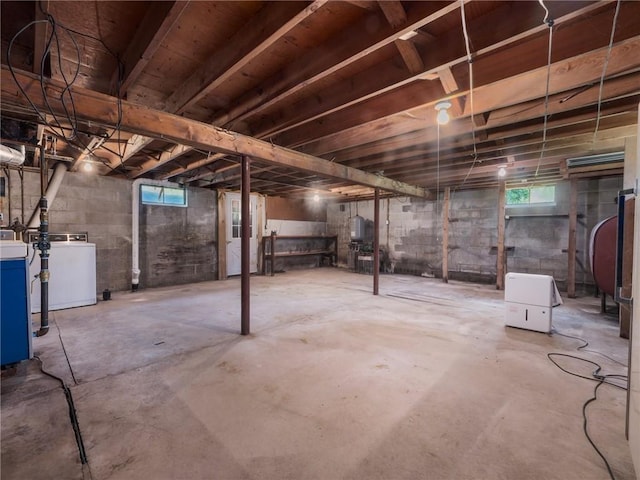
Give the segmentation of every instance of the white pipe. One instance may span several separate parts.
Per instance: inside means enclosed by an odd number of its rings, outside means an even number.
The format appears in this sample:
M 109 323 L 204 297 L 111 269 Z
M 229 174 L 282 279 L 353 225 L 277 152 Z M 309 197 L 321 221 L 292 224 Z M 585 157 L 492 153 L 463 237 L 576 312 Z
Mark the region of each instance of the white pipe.
M 131 280 L 132 290 L 137 290 L 139 283 L 140 276 L 139 261 L 139 227 L 140 205 L 140 185 L 167 186 L 177 188 L 178 184 L 164 180 L 158 180 L 139 178 L 132 183 L 132 263 Z
M 0 164 L 14 165 L 18 166 L 23 164 L 25 160 L 25 146 L 21 145 L 19 150 L 14 149 L 0 144 Z
M 50 210 L 66 172 L 68 167 L 69 166 L 65 163 L 60 162 L 54 166 L 54 172 L 50 180 L 45 194 L 48 204 L 48 209 Z M 36 228 L 40 220 L 40 207 L 38 206 L 32 215 L 27 225 L 28 229 Z

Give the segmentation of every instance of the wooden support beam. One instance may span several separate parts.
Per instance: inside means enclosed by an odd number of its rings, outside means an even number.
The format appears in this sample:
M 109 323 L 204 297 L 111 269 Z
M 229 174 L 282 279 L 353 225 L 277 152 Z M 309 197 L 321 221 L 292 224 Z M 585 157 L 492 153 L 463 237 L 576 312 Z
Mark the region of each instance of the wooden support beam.
M 407 17 L 406 13 L 402 4 L 399 0 L 386 0 L 382 1 L 378 0 L 378 4 L 386 18 L 389 24 L 393 27 L 399 27 L 407 22 Z
M 214 56 L 191 76 L 167 101 L 167 111 L 174 113 L 180 113 L 228 80 L 243 68 L 262 54 L 291 30 L 318 10 L 328 0 L 316 0 L 300 11 L 298 5 L 293 2 L 274 2 L 266 6 L 255 15 L 252 20 L 235 34 L 220 51 L 216 52 Z
M 434 97 L 431 102 L 420 105 L 415 103 L 407 110 L 391 112 L 383 118 L 361 125 L 336 129 L 332 133 L 325 132 L 328 127 L 321 128 L 314 121 L 305 127 L 315 131 L 314 139 L 302 139 L 302 134 L 298 132 L 278 138 L 278 143 L 285 145 L 305 145 L 309 151 L 319 154 L 343 149 L 347 146 L 363 145 L 378 140 L 377 130 L 391 129 L 399 135 L 424 128 L 424 120 L 419 122 L 407 116 L 407 112 L 417 118 L 428 119 L 434 116 L 433 107 L 438 98 Z M 574 74 L 574 66 L 576 61 L 591 65 L 595 70 L 602 65 L 602 50 L 591 55 L 574 57 L 553 63 L 555 74 L 564 77 L 563 85 L 569 85 L 568 78 L 574 82 L 569 88 L 576 88 L 584 85 L 579 72 Z M 515 35 L 507 36 L 501 41 L 495 42 L 496 38 L 488 39 L 487 45 L 479 51 L 483 54 L 491 53 L 497 49 L 540 33 L 549 28 L 539 22 L 532 21 L 529 28 Z M 557 25 L 570 22 L 581 16 L 586 17 L 604 6 L 600 3 L 592 4 L 577 10 L 570 4 L 564 4 L 565 8 L 573 9 L 561 17 L 555 19 Z M 503 83 L 511 80 L 503 80 L 490 84 L 495 90 L 502 90 L 500 97 L 505 98 L 505 91 L 516 93 L 514 104 L 524 101 L 530 93 L 512 83 Z M 633 49 L 639 47 L 634 44 L 639 41 L 636 36 L 635 43 L 633 39 L 614 45 L 616 56 L 625 55 L 630 62 L 628 68 L 631 69 L 640 62 L 633 55 Z M 473 102 L 486 107 L 482 110 L 474 105 L 474 113 L 496 110 L 496 106 L 492 104 L 491 96 L 494 92 L 488 92 L 483 100 L 478 100 L 479 96 L 486 95 L 476 89 Z M 460 52 L 456 52 L 459 56 L 438 60 L 434 66 L 435 71 L 442 70 L 444 66 L 453 66 L 466 61 L 466 56 Z M 397 83 L 367 94 L 365 98 L 383 94 L 407 84 L 407 78 Z M 560 111 L 569 105 L 549 102 L 550 107 Z M 531 16 L 527 6 L 519 7 L 513 14 L 521 15 L 520 11 Z M 546 82 L 542 81 L 542 93 L 538 84 L 536 91 L 539 95 L 537 99 L 544 97 L 544 89 Z M 526 73 L 513 78 L 522 79 L 525 84 L 530 84 L 528 74 Z M 496 114 L 496 122 L 504 122 L 512 118 Z M 467 114 L 471 106 L 467 101 L 464 107 Z M 528 109 L 523 109 L 521 114 L 530 116 Z M 533 82 L 540 82 L 538 71 Z M 526 18 L 519 19 L 519 23 L 526 24 Z M 463 130 L 468 132 L 471 127 L 469 123 Z M 468 92 L 458 91 L 458 97 Z M 581 95 L 575 99 L 581 101 Z M 543 67 L 544 72 L 546 76 L 546 67 Z M 600 68 L 597 77 L 602 73 Z M 390 98 L 387 103 L 393 103 Z M 412 79 L 417 80 L 420 75 Z
M 111 77 L 112 92 L 121 97 L 125 97 L 129 88 L 137 79 L 160 46 L 167 35 L 179 19 L 189 2 L 185 1 L 155 1 L 150 3 L 144 17 L 122 57 L 122 71 L 117 66 Z
M 477 127 L 484 127 L 486 126 L 489 119 L 490 113 L 491 112 L 483 112 L 472 117 L 474 124 Z
M 254 24 L 247 25 L 212 58 L 211 62 L 205 64 L 188 78 L 184 84 L 167 99 L 165 110 L 172 113 L 180 113 L 198 101 L 208 93 L 228 80 L 261 54 L 276 41 L 323 5 L 328 0 L 317 0 L 296 14 L 299 7 L 292 2 L 277 2 L 262 10 L 253 19 Z M 122 160 L 123 164 L 146 144 L 140 139 L 137 149 L 130 149 L 128 155 Z M 181 154 L 188 152 L 191 148 L 185 148 Z M 175 175 L 169 175 L 164 178 L 169 178 Z
M 410 196 L 428 198 L 431 194 L 423 188 L 396 181 L 383 176 L 362 171 L 250 137 L 182 117 L 155 110 L 125 101 L 121 101 L 121 130 L 156 138 L 162 138 L 176 143 L 206 150 L 212 150 L 237 155 L 249 155 L 270 164 L 308 172 L 330 178 L 334 178 Z M 113 127 L 118 121 L 118 105 L 115 98 L 75 86 L 73 90 L 77 116 L 82 119 L 94 122 L 104 126 Z M 1 99 L 3 104 L 26 106 L 30 104 L 15 83 L 9 70 L 3 64 L 1 82 L 2 95 Z M 16 78 L 33 103 L 41 108 L 47 108 L 38 77 L 27 72 L 15 71 Z M 62 115 L 63 108 L 59 101 L 51 101 L 51 98 L 59 98 L 61 93 L 66 87 L 60 82 L 50 80 L 45 82 L 45 88 L 56 94 L 50 96 L 50 107 Z
M 215 161 L 212 163 L 205 165 L 204 171 L 197 173 L 196 175 L 183 177 L 183 181 L 187 183 L 191 183 L 199 181 L 207 177 L 225 172 L 230 170 L 239 169 L 241 164 L 237 163 L 231 163 L 227 160 L 220 160 L 219 162 Z M 161 178 L 164 179 L 175 176 L 175 175 L 164 174 Z
M 549 94 L 551 95 L 584 85 L 599 81 L 602 74 L 602 66 L 608 58 L 607 69 L 607 75 L 611 76 L 629 71 L 640 66 L 640 56 L 636 54 L 640 49 L 640 35 L 615 44 L 612 48 L 610 54 L 608 48 L 603 48 L 552 64 L 550 70 Z M 480 87 L 474 92 L 474 113 L 486 112 L 527 101 L 545 97 L 546 89 L 547 67 L 545 66 L 504 80 Z M 470 115 L 470 104 L 465 107 L 465 117 Z
M 448 283 L 448 258 L 449 236 L 449 215 L 450 193 L 450 187 L 446 187 L 444 191 L 444 198 L 442 216 L 443 227 L 442 246 L 442 278 L 445 283 Z
M 124 164 L 145 147 L 154 141 L 154 139 L 143 135 L 134 134 L 130 137 L 125 146 L 124 151 L 121 158 L 113 159 L 109 166 L 112 170 Z
M 506 184 L 504 180 L 499 182 L 498 195 L 498 220 L 497 243 L 497 262 L 496 287 L 499 291 L 504 289 L 505 269 L 505 218 L 506 190 Z
M 159 178 L 164 179 L 168 179 L 174 177 L 178 175 L 182 175 L 190 171 L 206 166 L 219 160 L 225 157 L 227 155 L 218 153 L 214 153 L 206 158 L 194 161 L 185 166 L 179 166 L 164 174 Z M 195 181 L 205 177 L 209 174 L 208 173 L 203 175 L 194 175 L 193 180 Z M 191 182 L 191 176 L 189 180 Z
M 69 169 L 71 171 L 77 171 L 81 164 L 88 159 L 90 159 L 91 154 L 104 143 L 105 138 L 99 137 L 91 137 L 90 141 L 83 150 L 79 154 L 72 163 Z
M 412 74 L 418 74 L 424 70 L 424 64 L 416 46 L 409 40 L 398 39 L 394 43 L 403 60 L 408 71 Z
M 46 14 L 42 12 L 48 12 L 49 6 L 49 0 L 43 0 L 34 2 L 35 14 L 35 19 L 39 21 L 39 22 L 35 24 L 34 43 L 33 58 L 33 65 L 32 72 L 38 74 L 47 74 L 46 69 L 47 65 L 45 65 L 45 72 L 42 68 L 42 62 L 49 34 L 49 23 L 41 22 L 46 19 Z M 45 58 L 45 63 L 49 63 L 49 70 L 51 67 L 51 60 L 49 57 L 48 62 Z
M 446 93 L 449 94 L 456 92 L 460 89 L 459 85 L 457 81 L 454 76 L 450 67 L 447 67 L 437 72 L 439 78 Z
M 411 41 L 397 38 L 394 43 L 404 62 L 409 72 L 415 74 L 422 72 L 424 68 L 424 64 L 420 55 L 416 47 Z M 407 22 L 407 16 L 401 2 L 397 0 L 378 1 L 380 7 L 389 23 L 392 27 L 397 28 L 403 25 Z
M 231 110 L 212 119 L 212 123 L 219 125 L 225 124 L 232 120 L 242 120 L 248 115 L 254 116 L 293 95 L 297 95 L 300 91 L 338 71 L 360 60 L 375 51 L 393 42 L 405 34 L 437 20 L 458 9 L 460 5 L 457 1 L 440 8 L 436 2 L 415 2 L 407 21 L 403 27 L 379 27 L 372 35 L 350 36 L 356 41 L 348 41 L 341 37 L 336 37 L 329 43 L 320 46 L 289 66 L 291 74 L 284 78 L 280 75 L 275 76 L 260 87 L 261 94 L 257 95 L 253 92 L 239 99 Z M 352 27 L 350 31 L 367 31 L 372 21 L 383 19 L 367 16 L 361 23 Z
M 158 159 L 150 159 L 142 164 L 140 170 L 133 172 L 131 176 L 134 178 L 141 176 L 148 172 L 177 158 L 186 152 L 192 150 L 192 148 L 181 144 L 173 146 L 167 150 L 163 151 Z
M 576 232 L 577 228 L 577 206 L 578 188 L 577 179 L 573 178 L 570 181 L 570 194 L 569 217 L 569 227 L 568 246 L 567 253 L 568 257 L 567 270 L 567 293 L 569 298 L 576 298 L 576 287 L 575 283 L 576 277 L 576 244 L 577 236 Z

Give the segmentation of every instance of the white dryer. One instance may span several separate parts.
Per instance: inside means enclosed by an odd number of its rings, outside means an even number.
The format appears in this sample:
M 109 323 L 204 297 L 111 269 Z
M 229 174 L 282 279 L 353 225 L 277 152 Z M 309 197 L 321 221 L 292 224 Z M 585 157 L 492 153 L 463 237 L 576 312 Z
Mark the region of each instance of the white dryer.
M 49 311 L 75 307 L 97 304 L 96 279 L 96 245 L 86 241 L 86 234 L 52 234 L 49 261 L 50 278 L 49 283 Z M 31 283 L 31 313 L 39 313 L 41 309 L 40 282 L 38 276 L 40 272 L 40 253 L 37 249 L 34 256 L 33 244 L 29 244 L 29 259 L 34 258 L 29 268 Z M 37 237 L 32 236 L 32 242 Z

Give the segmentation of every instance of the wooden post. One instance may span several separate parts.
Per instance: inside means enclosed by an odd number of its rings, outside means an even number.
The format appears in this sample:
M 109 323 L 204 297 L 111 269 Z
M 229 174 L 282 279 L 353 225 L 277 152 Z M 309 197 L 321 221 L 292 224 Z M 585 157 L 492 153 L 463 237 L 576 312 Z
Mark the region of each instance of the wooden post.
M 275 276 L 275 256 L 276 248 L 275 250 L 276 242 L 276 232 L 272 230 L 271 235 L 271 244 L 270 249 L 271 255 L 270 259 L 271 271 L 271 276 Z
M 449 187 L 446 187 L 444 191 L 444 202 L 442 216 L 443 214 L 443 226 L 442 249 L 442 278 L 445 283 L 448 283 L 448 248 L 449 226 L 449 215 L 450 189 Z
M 380 223 L 379 192 L 379 188 L 375 188 L 374 201 L 374 229 L 373 252 L 373 295 L 378 295 L 379 291 L 379 266 L 380 262 L 379 253 L 379 235 Z
M 499 184 L 498 199 L 498 218 L 497 253 L 497 266 L 496 287 L 499 291 L 504 289 L 505 266 L 504 257 L 505 259 L 505 213 L 506 191 L 506 186 L 505 181 L 501 180 Z
M 575 278 L 576 270 L 576 240 L 577 218 L 577 179 L 572 178 L 570 182 L 570 196 L 569 219 L 569 225 L 568 246 L 567 253 L 568 257 L 567 272 L 567 293 L 569 298 L 575 298 L 576 296 Z
M 251 225 L 250 220 L 250 161 L 248 156 L 242 155 L 241 201 L 241 335 L 249 335 L 250 331 L 250 229 Z
M 227 249 L 226 226 L 226 196 L 224 190 L 218 190 L 218 230 L 217 234 L 218 244 L 218 280 L 223 280 L 227 279 Z

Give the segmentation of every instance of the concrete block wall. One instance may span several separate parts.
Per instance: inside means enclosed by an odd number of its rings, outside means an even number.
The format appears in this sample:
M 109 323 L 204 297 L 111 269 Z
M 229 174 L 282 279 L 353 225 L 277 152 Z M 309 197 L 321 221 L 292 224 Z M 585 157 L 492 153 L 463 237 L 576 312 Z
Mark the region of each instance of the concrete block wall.
M 211 190 L 188 188 L 188 207 L 157 205 L 141 205 L 140 214 L 140 261 L 141 277 L 140 282 L 142 287 L 154 287 L 180 284 L 217 279 L 217 273 L 217 193 Z
M 561 288 L 566 289 L 570 186 L 570 182 L 557 182 L 555 204 L 539 207 L 510 207 L 506 209 L 505 246 L 514 248 L 508 252 L 507 271 L 553 275 Z M 398 197 L 380 200 L 381 225 L 380 244 L 388 252 L 393 272 L 440 276 L 442 263 L 442 193 L 437 201 L 427 201 L 405 197 Z M 497 254 L 498 188 L 451 192 L 449 236 L 449 278 L 486 282 L 495 282 Z M 589 288 L 593 283 L 590 271 L 588 250 L 591 228 L 601 220 L 616 213 L 615 197 L 622 184 L 622 177 L 578 180 L 578 199 L 577 258 L 576 282 Z M 328 205 L 327 233 L 339 235 L 339 262 L 346 266 L 350 237 L 350 217 L 360 214 L 371 226 L 373 218 L 373 201 L 363 201 Z
M 96 244 L 97 294 L 105 289 L 120 290 L 130 288 L 131 280 L 131 182 L 103 176 L 67 172 L 56 197 L 49 210 L 49 230 L 54 233 L 77 232 L 88 232 L 89 242 Z M 40 182 L 38 173 L 24 171 L 25 216 L 25 224 L 37 206 L 40 198 Z M 11 171 L 11 218 L 21 218 L 21 204 L 20 181 L 17 172 Z
M 114 291 L 131 289 L 132 181 L 123 179 L 88 174 L 67 172 L 49 212 L 50 232 L 88 232 L 90 242 L 96 245 L 97 295 L 107 288 Z M 215 243 L 217 228 L 217 205 L 215 192 L 202 189 L 188 189 L 190 204 L 187 208 L 152 206 L 156 210 L 141 217 L 140 235 L 141 239 L 140 252 L 141 263 L 146 262 L 141 271 L 141 286 L 155 286 L 198 281 L 216 278 L 217 270 Z M 24 171 L 24 222 L 28 221 L 39 201 L 40 192 L 39 173 Z M 22 222 L 20 177 L 16 171 L 11 171 L 11 188 L 9 193 L 11 202 L 10 219 L 18 218 Z M 171 238 L 171 243 L 163 244 L 161 238 Z M 187 247 L 181 249 L 180 238 Z M 193 263 L 203 261 L 196 267 Z M 207 250 L 207 255 L 202 254 L 202 250 Z M 11 223 L 5 217 L 5 224 Z M 173 265 L 172 270 L 166 265 Z

